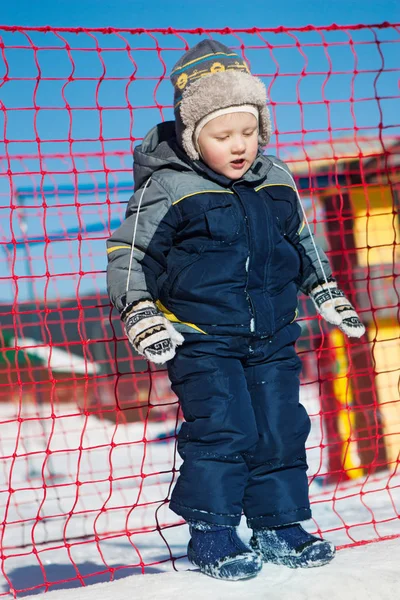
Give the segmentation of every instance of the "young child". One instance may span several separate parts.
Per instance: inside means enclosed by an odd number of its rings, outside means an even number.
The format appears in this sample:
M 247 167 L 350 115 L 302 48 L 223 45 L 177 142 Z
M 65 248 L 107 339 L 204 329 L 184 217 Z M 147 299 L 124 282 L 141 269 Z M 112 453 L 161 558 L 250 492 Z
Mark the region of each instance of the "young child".
M 365 330 L 352 306 L 334 281 L 326 256 L 315 244 L 293 179 L 287 166 L 274 156 L 263 156 L 261 148 L 269 142 L 271 128 L 265 88 L 261 81 L 250 74 L 245 61 L 227 47 L 208 38 L 192 48 L 177 62 L 170 76 L 174 87 L 175 121 L 161 123 L 151 130 L 134 153 L 135 194 L 128 203 L 126 219 L 108 241 L 108 290 L 112 302 L 120 312 L 127 336 L 137 352 L 156 364 L 167 362 L 169 376 L 185 417 L 178 438 L 178 449 L 183 461 L 169 507 L 188 522 L 191 538 L 188 548 L 188 559 L 206 574 L 222 579 L 244 579 L 257 575 L 263 561 L 295 567 L 310 567 L 325 564 L 334 557 L 334 545 L 307 533 L 298 522 L 310 519 L 305 444 L 310 428 L 309 417 L 299 401 L 300 361 L 294 349 L 301 328 L 296 322 L 298 290 L 311 296 L 320 315 L 349 336 L 361 337 Z M 248 548 L 236 532 L 243 511 L 253 532 Z

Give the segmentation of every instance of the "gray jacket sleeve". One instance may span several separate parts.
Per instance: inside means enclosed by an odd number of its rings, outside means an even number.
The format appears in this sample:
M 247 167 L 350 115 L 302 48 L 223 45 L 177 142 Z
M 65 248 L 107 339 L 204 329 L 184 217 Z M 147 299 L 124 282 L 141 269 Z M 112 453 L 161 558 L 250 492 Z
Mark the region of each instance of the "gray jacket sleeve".
M 160 253 L 167 253 L 172 244 L 173 237 L 175 230 L 169 219 L 163 219 L 172 205 L 167 193 L 157 181 L 151 180 L 146 189 L 140 188 L 130 199 L 127 207 L 126 218 L 119 227 L 107 241 L 107 290 L 112 303 L 120 313 L 127 306 L 142 299 L 157 300 L 154 293 L 155 285 L 150 285 L 156 279 Z M 154 265 L 154 274 L 151 266 Z
M 329 280 L 332 276 L 332 270 L 328 258 L 320 246 L 314 242 L 312 233 L 309 229 L 307 223 L 305 223 L 303 214 L 300 206 L 298 206 L 302 224 L 300 233 L 298 237 L 298 246 L 302 262 L 302 278 L 300 284 L 300 290 L 307 295 L 314 286 L 319 283 L 325 283 L 325 278 Z

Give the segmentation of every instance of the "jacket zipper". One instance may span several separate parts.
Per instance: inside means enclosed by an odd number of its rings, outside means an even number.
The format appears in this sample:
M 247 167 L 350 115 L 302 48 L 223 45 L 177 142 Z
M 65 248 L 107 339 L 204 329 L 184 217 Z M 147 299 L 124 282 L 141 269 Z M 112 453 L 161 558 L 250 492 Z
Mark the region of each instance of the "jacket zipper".
M 267 202 L 265 205 L 268 214 L 267 225 L 267 230 L 269 242 L 269 249 L 268 254 L 266 258 L 265 271 L 266 279 L 264 283 L 264 290 L 268 279 L 270 267 L 273 251 L 273 241 L 272 243 L 273 236 L 273 229 L 274 225 L 273 220 L 274 219 L 269 206 Z M 274 307 L 272 302 L 270 302 L 270 315 L 272 316 L 271 321 L 271 336 L 275 334 L 276 327 L 275 318 L 275 314 Z
M 244 219 L 246 224 L 246 228 L 248 244 L 248 253 L 245 264 L 246 278 L 245 293 L 249 308 L 250 320 L 250 332 L 253 333 L 256 331 L 256 318 L 254 306 L 253 302 L 249 293 L 248 294 L 249 272 L 249 268 L 251 255 L 250 238 L 250 230 L 247 213 L 240 195 L 233 184 L 232 188 L 238 198 L 243 210 L 244 214 Z

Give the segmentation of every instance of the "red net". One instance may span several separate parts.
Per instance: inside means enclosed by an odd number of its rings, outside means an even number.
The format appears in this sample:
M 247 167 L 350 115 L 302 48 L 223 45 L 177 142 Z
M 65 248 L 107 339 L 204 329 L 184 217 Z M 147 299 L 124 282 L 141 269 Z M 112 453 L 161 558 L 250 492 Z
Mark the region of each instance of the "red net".
M 105 291 L 105 240 L 121 221 L 132 189 L 131 162 L 133 147 L 156 122 L 172 118 L 172 90 L 167 74 L 182 52 L 207 35 L 238 50 L 267 85 L 274 130 L 268 152 L 288 161 L 300 188 L 317 241 L 327 251 L 337 279 L 356 306 L 368 330 L 363 339 L 351 341 L 318 319 L 307 298 L 302 297 L 299 321 L 303 329 L 298 348 L 304 363 L 301 394 L 313 422 L 308 447 L 310 490 L 314 519 L 311 529 L 329 537 L 341 547 L 400 535 L 400 479 L 397 471 L 400 447 L 399 240 L 399 91 L 398 82 L 399 26 L 388 23 L 373 25 L 237 30 L 104 30 L 0 27 L 0 274 L 2 295 L 0 341 L 0 484 L 2 597 L 107 580 L 131 573 L 186 569 L 187 530 L 167 506 L 179 465 L 174 438 L 182 420 L 164 369 L 151 368 L 128 348 L 117 313 L 111 310 Z

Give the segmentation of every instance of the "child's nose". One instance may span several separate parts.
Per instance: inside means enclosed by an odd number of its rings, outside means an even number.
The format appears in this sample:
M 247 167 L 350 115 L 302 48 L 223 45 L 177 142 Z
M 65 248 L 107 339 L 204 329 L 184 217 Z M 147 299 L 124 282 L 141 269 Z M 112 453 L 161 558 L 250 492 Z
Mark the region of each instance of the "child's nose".
M 245 151 L 246 147 L 245 142 L 243 138 L 238 138 L 234 140 L 232 148 L 232 152 L 235 154 L 242 153 Z

